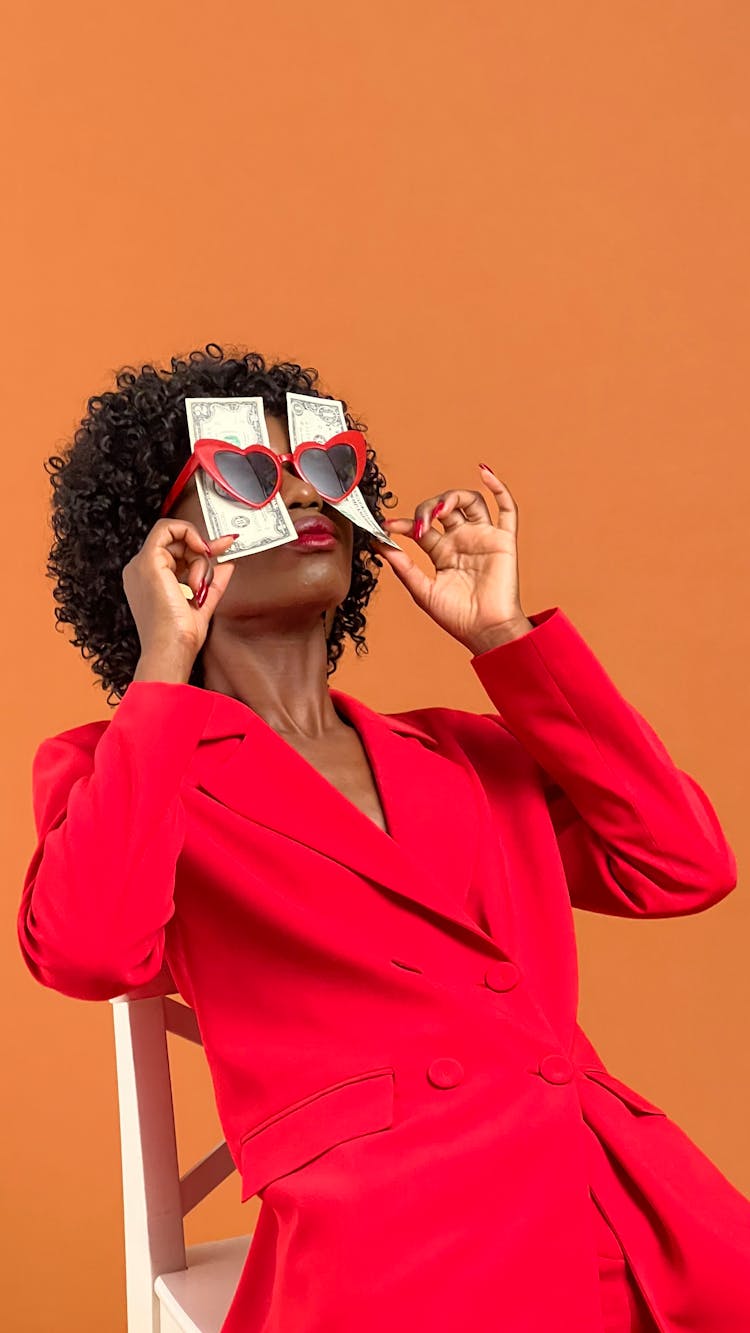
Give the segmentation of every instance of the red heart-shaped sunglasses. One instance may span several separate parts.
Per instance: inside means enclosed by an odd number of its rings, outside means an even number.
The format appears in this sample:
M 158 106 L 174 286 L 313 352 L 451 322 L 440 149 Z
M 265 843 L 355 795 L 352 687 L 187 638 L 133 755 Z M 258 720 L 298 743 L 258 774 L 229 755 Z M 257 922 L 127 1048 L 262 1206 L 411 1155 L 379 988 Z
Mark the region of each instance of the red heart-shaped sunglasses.
M 233 498 L 257 510 L 275 498 L 282 484 L 282 463 L 289 462 L 301 478 L 312 484 L 321 496 L 335 504 L 351 493 L 363 475 L 366 463 L 366 440 L 360 431 L 348 430 L 336 434 L 324 443 L 310 441 L 299 444 L 293 453 L 278 454 L 262 443 L 242 448 L 222 439 L 198 438 L 193 452 L 166 497 L 161 509 L 161 516 L 166 516 L 194 472 L 200 467 Z

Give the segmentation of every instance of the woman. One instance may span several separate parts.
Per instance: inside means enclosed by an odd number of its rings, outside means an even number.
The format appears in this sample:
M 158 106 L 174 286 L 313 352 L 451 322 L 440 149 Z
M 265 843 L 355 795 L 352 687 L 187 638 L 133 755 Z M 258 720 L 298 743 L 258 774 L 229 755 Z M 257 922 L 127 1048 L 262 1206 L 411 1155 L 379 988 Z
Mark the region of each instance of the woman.
M 35 979 L 70 996 L 104 1000 L 164 976 L 196 1010 L 225 1134 L 247 1197 L 260 1195 L 260 1218 L 222 1333 L 398 1333 L 486 1328 L 518 1333 L 736 1333 L 750 1325 L 750 1204 L 663 1111 L 611 1074 L 576 1022 L 577 980 L 572 906 L 625 917 L 663 917 L 705 910 L 736 886 L 736 861 L 706 794 L 671 758 L 647 721 L 623 697 L 559 607 L 526 617 L 519 597 L 516 506 L 507 487 L 484 465 L 481 491 L 456 488 L 422 500 L 411 516 L 384 520 L 385 482 L 370 448 L 360 487 L 372 512 L 394 536 L 417 541 L 437 571 L 428 579 L 408 556 L 356 528 L 286 458 L 280 495 L 300 534 L 308 519 L 327 519 L 335 539 L 320 550 L 300 539 L 241 560 L 218 562 L 235 535 L 208 541 L 193 475 L 165 516 L 159 511 L 189 457 L 184 398 L 262 395 L 273 452 L 288 455 L 285 393 L 316 394 L 317 373 L 250 354 L 232 359 L 212 344 L 166 370 L 121 371 L 115 391 L 94 399 L 66 458 L 53 457 L 56 611 L 119 704 L 113 716 L 45 739 L 34 758 L 34 805 L 39 841 L 27 874 L 17 926 L 23 955 Z M 326 684 L 348 635 L 364 651 L 365 609 L 384 559 L 424 612 L 465 648 L 494 708 L 483 715 L 442 707 L 384 715 Z

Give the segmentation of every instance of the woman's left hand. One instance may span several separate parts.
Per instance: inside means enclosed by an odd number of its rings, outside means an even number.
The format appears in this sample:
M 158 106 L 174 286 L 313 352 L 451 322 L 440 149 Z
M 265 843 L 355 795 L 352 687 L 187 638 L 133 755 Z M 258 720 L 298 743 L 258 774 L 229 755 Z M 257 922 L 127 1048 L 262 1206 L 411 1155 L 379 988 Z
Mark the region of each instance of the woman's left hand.
M 376 539 L 378 554 L 386 560 L 417 603 L 433 620 L 476 655 L 534 628 L 523 612 L 520 603 L 517 545 L 518 509 L 507 487 L 488 469 L 481 468 L 482 481 L 495 497 L 499 513 L 497 523 L 493 522 L 484 497 L 480 491 L 450 490 L 425 500 L 416 507 L 414 519 L 398 518 L 386 519 L 384 525 L 392 537 L 401 534 L 412 536 L 433 561 L 436 577 L 428 578 L 406 552 L 390 547 Z M 431 525 L 435 519 L 442 524 L 443 532 Z

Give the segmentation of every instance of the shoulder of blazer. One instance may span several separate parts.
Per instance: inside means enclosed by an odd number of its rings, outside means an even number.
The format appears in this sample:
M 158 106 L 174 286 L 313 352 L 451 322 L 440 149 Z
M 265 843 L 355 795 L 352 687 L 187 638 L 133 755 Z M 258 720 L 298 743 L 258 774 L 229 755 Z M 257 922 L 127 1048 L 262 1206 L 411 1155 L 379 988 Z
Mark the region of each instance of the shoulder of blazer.
M 104 732 L 108 727 L 111 719 L 102 719 L 88 722 L 62 731 L 44 739 L 37 748 L 37 754 L 46 748 L 48 752 L 55 748 L 64 749 L 70 747 L 87 751 L 93 750 Z
M 383 715 L 391 728 L 399 733 L 416 735 L 436 745 L 448 737 L 460 743 L 462 739 L 489 739 L 497 737 L 497 728 L 512 735 L 501 715 L 496 712 L 483 714 L 444 706 L 434 706 Z
M 417 734 L 422 739 L 427 738 L 432 751 L 442 758 L 472 769 L 483 786 L 494 774 L 500 783 L 529 781 L 536 784 L 540 774 L 543 781 L 550 781 L 537 762 L 498 712 L 480 713 L 443 706 L 439 706 L 390 715 L 387 720 L 392 729 L 401 732 L 402 727 L 408 727 L 408 734 Z
M 110 723 L 107 719 L 83 724 L 46 738 L 38 746 L 32 760 L 32 803 L 37 830 L 40 835 L 59 819 L 65 808 L 68 792 L 77 778 L 90 772 L 93 766 L 93 757 L 98 741 Z
M 82 724 L 45 738 L 38 744 L 32 760 L 32 773 L 34 788 L 38 790 L 42 785 L 51 784 L 70 771 L 85 771 L 91 767 L 93 754 L 102 735 L 109 725 L 109 719 Z

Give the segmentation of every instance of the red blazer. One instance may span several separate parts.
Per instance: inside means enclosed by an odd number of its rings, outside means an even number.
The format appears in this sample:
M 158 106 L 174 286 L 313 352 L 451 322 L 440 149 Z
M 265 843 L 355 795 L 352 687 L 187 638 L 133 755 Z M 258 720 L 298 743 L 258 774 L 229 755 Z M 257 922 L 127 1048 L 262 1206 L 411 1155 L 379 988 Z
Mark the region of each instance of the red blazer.
M 515 1333 L 602 1333 L 591 1190 L 617 1235 L 662 1333 L 737 1333 L 750 1327 L 750 1203 L 662 1110 L 611 1074 L 576 1022 L 578 984 L 573 907 L 621 917 L 666 917 L 703 912 L 736 886 L 737 864 L 713 807 L 697 782 L 676 767 L 654 730 L 623 696 L 561 608 L 532 615 L 533 631 L 470 660 L 495 710 L 482 715 L 443 706 L 385 715 L 332 688 L 334 706 L 359 732 L 373 768 L 390 832 L 385 834 L 243 702 L 183 683 L 133 682 L 110 720 L 92 722 L 43 741 L 33 761 L 34 806 L 39 839 L 26 879 L 17 923 L 21 950 L 36 980 L 67 995 L 99 1001 L 139 987 L 163 971 L 197 1013 L 224 1131 L 242 1180 L 242 1199 L 260 1195 L 259 1223 L 222 1333 L 448 1333 L 501 1327 Z

